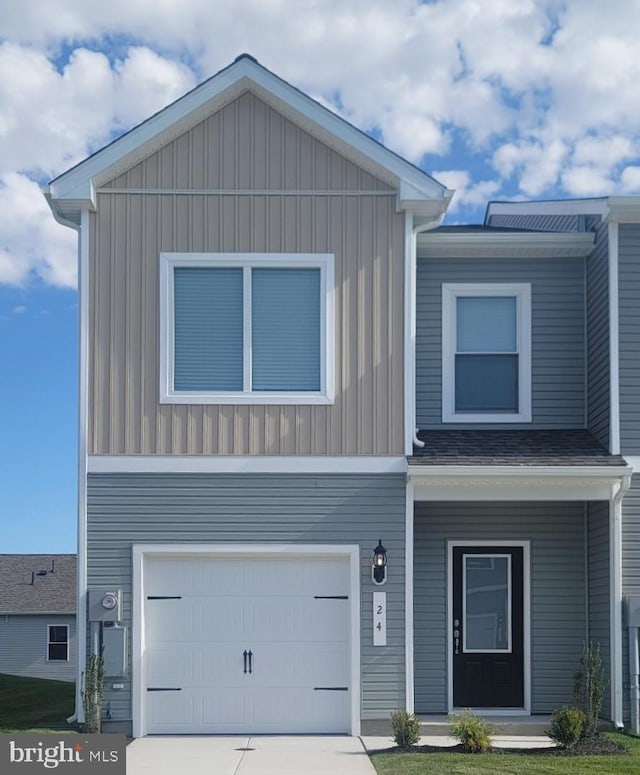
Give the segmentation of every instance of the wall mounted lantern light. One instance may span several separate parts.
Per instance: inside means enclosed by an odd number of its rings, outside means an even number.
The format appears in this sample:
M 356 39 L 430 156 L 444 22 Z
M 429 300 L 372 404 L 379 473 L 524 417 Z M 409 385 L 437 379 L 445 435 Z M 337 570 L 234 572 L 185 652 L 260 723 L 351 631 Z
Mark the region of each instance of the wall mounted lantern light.
M 384 584 L 386 581 L 387 551 L 379 538 L 379 542 L 377 546 L 374 550 L 372 569 L 372 579 L 375 584 L 380 585 Z

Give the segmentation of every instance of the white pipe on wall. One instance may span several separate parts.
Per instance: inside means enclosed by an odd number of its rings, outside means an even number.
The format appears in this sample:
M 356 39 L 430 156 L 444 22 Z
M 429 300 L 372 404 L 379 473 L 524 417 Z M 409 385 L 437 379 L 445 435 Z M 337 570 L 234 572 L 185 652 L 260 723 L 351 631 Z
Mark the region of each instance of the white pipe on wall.
M 631 733 L 636 736 L 640 736 L 640 653 L 638 639 L 639 628 L 630 626 L 628 629 L 629 633 L 629 662 L 630 684 L 630 723 Z

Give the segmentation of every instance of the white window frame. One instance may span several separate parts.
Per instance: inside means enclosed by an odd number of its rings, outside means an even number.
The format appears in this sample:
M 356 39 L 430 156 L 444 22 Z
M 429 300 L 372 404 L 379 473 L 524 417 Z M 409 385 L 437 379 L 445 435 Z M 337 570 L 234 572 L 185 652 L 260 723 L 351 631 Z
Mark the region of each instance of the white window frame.
M 46 624 L 46 636 L 47 640 L 46 651 L 46 662 L 56 663 L 57 662 L 69 662 L 70 652 L 70 629 L 68 624 Z M 61 645 L 61 642 L 52 642 L 51 639 L 50 629 L 53 627 L 64 627 L 66 630 L 66 659 L 50 659 L 49 654 L 49 649 L 51 645 Z
M 512 557 L 511 553 L 493 553 L 481 554 L 477 553 L 469 554 L 463 553 L 462 558 L 462 620 L 463 642 L 462 647 L 463 653 L 512 653 L 512 623 L 513 619 L 512 610 Z M 467 575 L 467 558 L 484 558 L 493 559 L 498 558 L 507 560 L 507 589 L 508 607 L 507 648 L 503 649 L 472 649 L 467 647 Z
M 527 423 L 532 421 L 531 400 L 531 285 L 527 283 L 508 284 L 470 283 L 443 283 L 442 288 L 442 422 L 447 423 Z M 457 337 L 457 299 L 464 297 L 498 296 L 515 298 L 517 327 L 516 338 L 518 361 L 518 411 L 513 413 L 499 412 L 461 412 L 455 410 L 455 360 Z
M 162 252 L 159 266 L 160 274 L 160 403 L 179 404 L 333 404 L 335 400 L 334 377 L 334 254 L 304 253 L 172 253 Z M 320 268 L 320 291 L 321 295 L 320 314 L 320 391 L 251 391 L 251 268 Z M 179 267 L 243 268 L 243 324 L 244 336 L 243 359 L 243 391 L 178 391 L 174 389 L 175 359 L 175 344 L 174 333 L 175 319 L 174 270 Z

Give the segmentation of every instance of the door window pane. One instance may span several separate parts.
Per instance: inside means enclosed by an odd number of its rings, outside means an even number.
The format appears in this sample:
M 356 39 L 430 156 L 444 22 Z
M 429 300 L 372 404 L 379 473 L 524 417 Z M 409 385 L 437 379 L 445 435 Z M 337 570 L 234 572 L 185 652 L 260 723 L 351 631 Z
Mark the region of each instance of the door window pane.
M 465 652 L 491 652 L 496 651 L 511 652 L 511 555 L 463 555 L 463 648 Z

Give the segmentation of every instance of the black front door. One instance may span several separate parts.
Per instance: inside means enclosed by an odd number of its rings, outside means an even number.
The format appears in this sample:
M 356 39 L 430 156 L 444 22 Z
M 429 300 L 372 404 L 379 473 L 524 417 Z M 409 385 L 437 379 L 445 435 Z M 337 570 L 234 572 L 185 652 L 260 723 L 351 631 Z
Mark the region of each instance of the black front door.
M 524 704 L 523 595 L 523 547 L 453 546 L 453 614 L 451 623 L 453 654 L 453 701 L 455 707 L 492 708 L 522 708 Z

